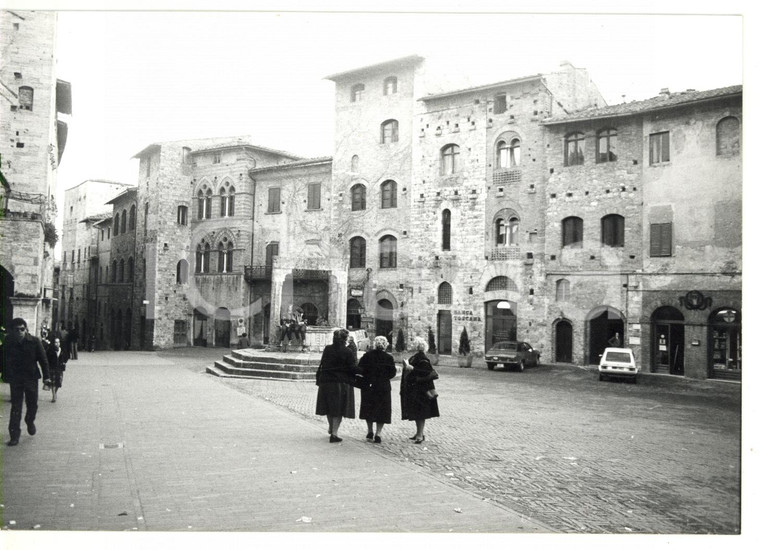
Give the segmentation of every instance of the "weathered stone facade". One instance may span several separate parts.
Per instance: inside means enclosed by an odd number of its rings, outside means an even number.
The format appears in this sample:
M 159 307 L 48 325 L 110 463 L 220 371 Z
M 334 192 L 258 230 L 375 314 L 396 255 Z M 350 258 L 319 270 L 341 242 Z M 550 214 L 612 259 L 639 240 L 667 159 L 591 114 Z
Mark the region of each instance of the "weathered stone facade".
M 52 325 L 53 256 L 52 247 L 56 212 L 55 201 L 57 168 L 62 155 L 66 139 L 66 124 L 57 117 L 59 113 L 71 114 L 70 88 L 67 83 L 57 80 L 55 52 L 57 15 L 53 12 L 37 11 L 1 10 L 0 15 L 0 99 L 0 156 L 2 160 L 0 168 L 0 242 L 0 274 L 2 278 L 2 322 L 4 326 L 14 317 L 23 317 L 27 322 L 31 333 L 38 334 L 43 324 Z

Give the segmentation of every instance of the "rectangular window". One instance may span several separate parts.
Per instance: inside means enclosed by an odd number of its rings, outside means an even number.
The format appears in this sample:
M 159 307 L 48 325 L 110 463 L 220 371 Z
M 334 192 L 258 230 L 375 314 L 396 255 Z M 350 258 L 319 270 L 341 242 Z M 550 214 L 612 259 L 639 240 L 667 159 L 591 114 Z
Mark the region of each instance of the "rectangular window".
M 493 114 L 504 114 L 507 110 L 507 98 L 506 94 L 500 94 L 495 96 L 494 101 Z
M 654 165 L 671 161 L 670 160 L 669 149 L 669 132 L 658 133 L 650 134 L 649 141 L 650 165 Z
M 280 193 L 281 189 L 278 187 L 273 187 L 268 189 L 268 204 L 267 213 L 280 213 Z
M 178 206 L 177 215 L 177 223 L 180 225 L 187 225 L 187 219 L 188 207 L 183 205 Z
M 668 223 L 650 224 L 650 257 L 668 257 L 672 256 L 672 222 Z
M 187 344 L 187 320 L 174 320 L 174 336 L 173 340 L 174 344 Z
M 213 155 L 213 164 L 220 164 L 221 162 L 221 152 L 215 152 Z
M 316 210 L 321 208 L 321 183 L 310 183 L 308 186 L 308 190 L 307 209 L 312 210 Z

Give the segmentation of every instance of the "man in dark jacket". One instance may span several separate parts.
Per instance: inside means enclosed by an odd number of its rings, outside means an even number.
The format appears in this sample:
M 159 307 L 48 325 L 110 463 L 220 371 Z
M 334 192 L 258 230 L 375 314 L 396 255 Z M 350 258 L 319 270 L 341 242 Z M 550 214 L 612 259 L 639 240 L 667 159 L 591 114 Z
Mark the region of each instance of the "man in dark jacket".
M 10 440 L 7 445 L 12 446 L 18 445 L 21 431 L 20 425 L 23 403 L 25 399 L 27 408 L 25 419 L 29 435 L 34 435 L 37 431 L 34 423 L 36 416 L 39 386 L 38 381 L 41 377 L 39 367 L 42 367 L 42 376 L 45 384 L 50 384 L 49 369 L 45 351 L 39 339 L 29 334 L 26 321 L 21 318 L 15 318 L 11 323 L 11 330 L 3 345 L 5 378 L 10 385 L 11 403 L 11 410 L 9 426 Z

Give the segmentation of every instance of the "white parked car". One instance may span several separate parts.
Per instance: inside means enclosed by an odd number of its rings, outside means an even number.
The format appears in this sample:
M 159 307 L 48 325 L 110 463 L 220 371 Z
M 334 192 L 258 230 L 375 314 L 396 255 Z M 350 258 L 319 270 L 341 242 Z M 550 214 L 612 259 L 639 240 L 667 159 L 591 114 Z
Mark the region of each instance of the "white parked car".
M 619 377 L 623 377 L 629 379 L 634 383 L 636 383 L 639 370 L 634 357 L 633 351 L 628 348 L 606 348 L 601 358 L 598 368 L 599 376 L 599 380 L 605 380 L 608 376 Z

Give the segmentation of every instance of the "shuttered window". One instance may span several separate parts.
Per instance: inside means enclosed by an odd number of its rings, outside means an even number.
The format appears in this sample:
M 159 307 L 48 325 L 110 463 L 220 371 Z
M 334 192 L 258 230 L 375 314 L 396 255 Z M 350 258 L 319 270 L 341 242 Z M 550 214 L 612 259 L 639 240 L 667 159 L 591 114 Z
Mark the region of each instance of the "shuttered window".
M 663 223 L 659 224 L 650 224 L 650 257 L 668 257 L 672 256 L 672 223 Z

